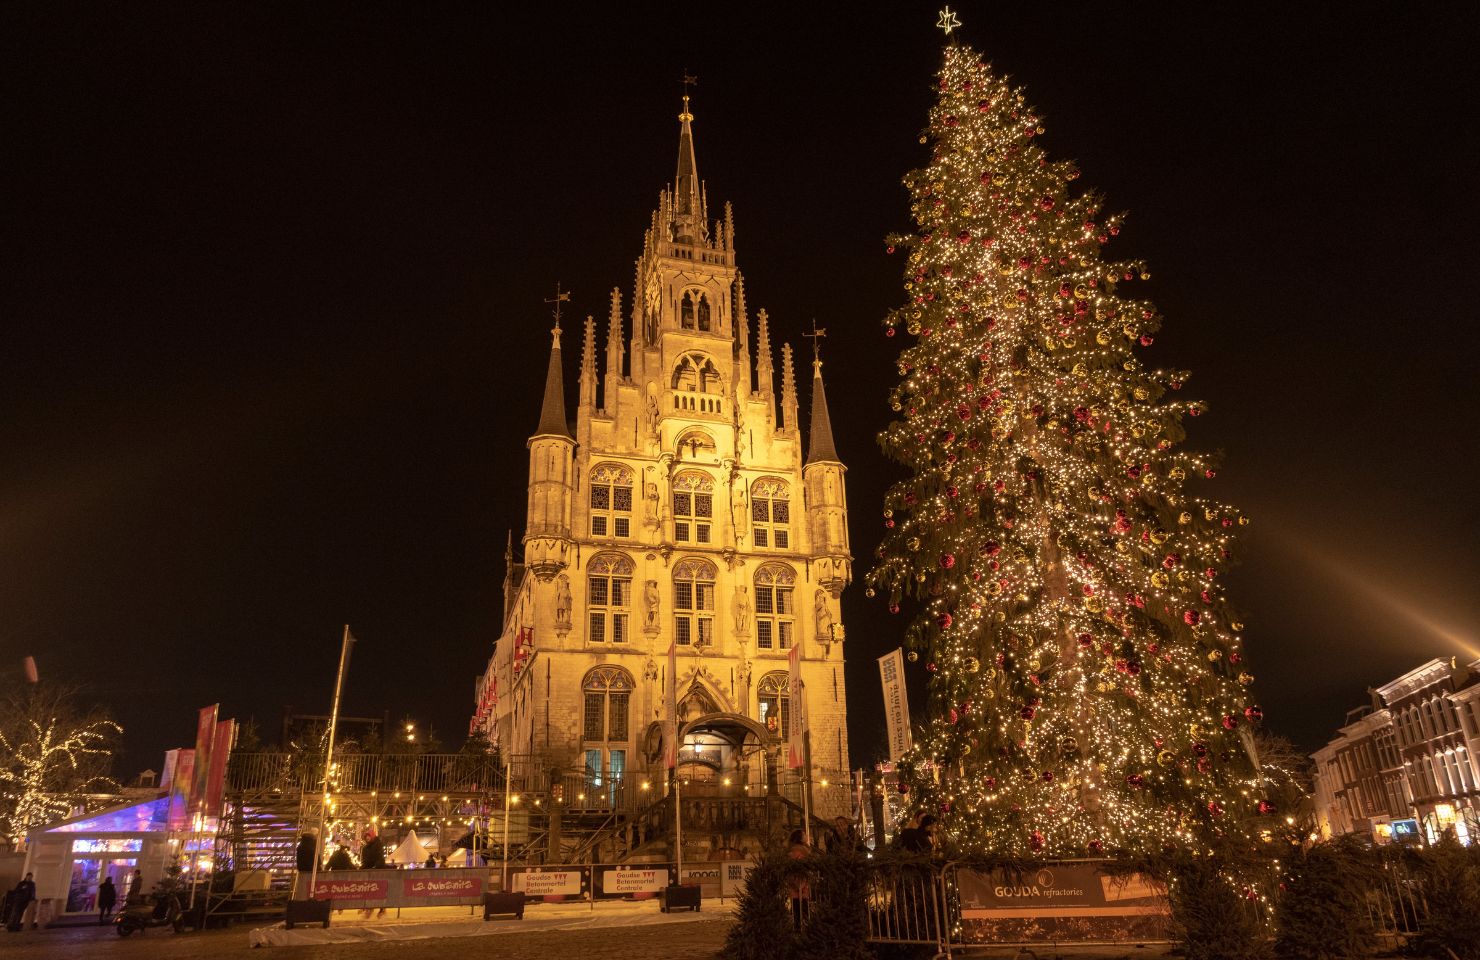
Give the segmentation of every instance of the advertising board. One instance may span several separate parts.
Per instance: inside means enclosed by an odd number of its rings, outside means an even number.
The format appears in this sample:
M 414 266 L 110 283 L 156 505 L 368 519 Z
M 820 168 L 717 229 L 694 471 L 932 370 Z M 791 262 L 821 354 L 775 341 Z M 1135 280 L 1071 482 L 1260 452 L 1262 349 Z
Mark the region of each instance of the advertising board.
M 956 875 L 963 940 L 968 943 L 1101 942 L 1146 942 L 1170 939 L 1170 912 L 1164 887 L 1142 873 L 1113 877 L 1102 874 L 1096 862 L 1055 863 L 1026 871 L 958 869 Z

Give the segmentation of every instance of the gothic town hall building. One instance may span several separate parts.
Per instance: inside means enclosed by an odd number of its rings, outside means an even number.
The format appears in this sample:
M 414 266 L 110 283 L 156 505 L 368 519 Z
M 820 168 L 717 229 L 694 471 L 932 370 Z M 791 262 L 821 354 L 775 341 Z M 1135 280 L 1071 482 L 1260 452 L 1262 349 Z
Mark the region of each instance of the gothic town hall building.
M 796 800 L 804 769 L 789 769 L 782 735 L 791 711 L 805 706 L 816 811 L 846 810 L 848 755 L 840 594 L 851 578 L 843 466 L 834 448 L 819 360 L 813 362 L 808 430 L 803 431 L 791 345 L 782 345 L 779 396 L 767 312 L 748 314 L 731 209 L 712 222 L 697 169 L 688 99 L 684 97 L 676 180 L 661 196 L 644 238 L 629 310 L 614 288 L 599 366 L 596 322 L 586 318 L 578 365 L 579 397 L 572 421 L 566 410 L 561 332 L 557 319 L 539 421 L 530 438 L 527 518 L 521 564 L 509 555 L 503 631 L 477 688 L 473 725 L 512 758 L 527 758 L 549 771 L 577 771 L 592 792 L 656 799 L 668 777 L 661 745 L 669 643 L 677 648 L 678 773 L 690 793 L 740 797 L 779 792 Z M 788 695 L 788 654 L 799 650 L 804 706 Z

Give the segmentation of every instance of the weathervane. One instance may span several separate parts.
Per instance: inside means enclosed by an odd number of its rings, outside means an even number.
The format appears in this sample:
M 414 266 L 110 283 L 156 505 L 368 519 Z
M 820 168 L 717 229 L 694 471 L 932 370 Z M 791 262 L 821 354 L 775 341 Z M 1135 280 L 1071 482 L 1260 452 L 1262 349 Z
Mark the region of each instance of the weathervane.
M 562 292 L 560 282 L 557 281 L 555 297 L 544 299 L 545 303 L 554 305 L 553 315 L 555 320 L 555 332 L 558 333 L 560 329 L 561 311 L 561 304 L 569 301 L 571 295 L 569 291 Z
M 814 351 L 814 369 L 820 369 L 821 364 L 820 355 L 820 340 L 827 335 L 826 329 L 817 327 L 815 318 L 811 320 L 812 328 L 811 333 L 803 333 L 803 336 L 808 338 L 813 339 Z
M 961 23 L 954 12 L 947 6 L 940 11 L 940 17 L 936 25 L 938 28 L 942 29 L 948 37 L 953 30 L 960 27 Z
M 682 76 L 684 111 L 680 118 L 682 120 L 692 120 L 693 118 L 688 109 L 689 98 L 689 86 L 697 86 L 698 82 L 698 78 L 688 73 L 686 68 Z

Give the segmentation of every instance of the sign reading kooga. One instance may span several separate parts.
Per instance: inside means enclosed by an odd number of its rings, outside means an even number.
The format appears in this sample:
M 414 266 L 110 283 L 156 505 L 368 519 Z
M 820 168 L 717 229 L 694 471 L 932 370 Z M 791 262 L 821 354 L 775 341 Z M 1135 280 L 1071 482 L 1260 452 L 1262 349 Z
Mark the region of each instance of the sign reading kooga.
M 1096 861 L 1051 864 L 1032 871 L 958 869 L 956 874 L 963 939 L 972 943 L 1083 942 L 1144 942 L 1170 939 L 1170 912 L 1164 887 L 1142 873 L 1111 877 L 1101 873 Z

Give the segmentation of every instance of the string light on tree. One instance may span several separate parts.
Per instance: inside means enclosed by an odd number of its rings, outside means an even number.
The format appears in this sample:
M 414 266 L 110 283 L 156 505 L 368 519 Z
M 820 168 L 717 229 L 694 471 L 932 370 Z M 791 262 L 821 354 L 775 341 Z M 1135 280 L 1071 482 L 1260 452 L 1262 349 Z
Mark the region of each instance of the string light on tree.
M 1098 194 L 1070 190 L 1079 173 L 1070 162 L 1051 160 L 1038 144 L 1044 125 L 1022 94 L 953 37 L 946 50 L 928 130 L 929 163 L 906 176 L 917 230 L 888 241 L 904 261 L 906 302 L 885 319 L 886 336 L 908 335 L 889 402 L 897 417 L 879 436 L 885 451 L 912 472 L 887 495 L 871 594 L 885 593 L 892 613 L 911 600 L 920 608 L 906 634 L 910 660 L 925 660 L 930 692 L 928 728 L 904 766 L 916 804 L 939 813 L 965 847 L 1004 853 L 1056 855 L 1148 852 L 1254 829 L 1262 797 L 1251 731 L 1261 714 L 1251 700 L 1241 630 L 1222 587 L 1241 513 L 1189 489 L 1216 473 L 1209 457 L 1182 449 L 1184 418 L 1202 414 L 1202 404 L 1180 397 L 1186 372 L 1147 369 L 1136 352 L 1152 344 L 1162 316 L 1136 289 L 1150 277 L 1144 262 L 1106 260 L 1103 250 L 1121 230 L 1122 216 L 1103 214 Z M 960 23 L 947 7 L 937 25 L 949 35 Z

